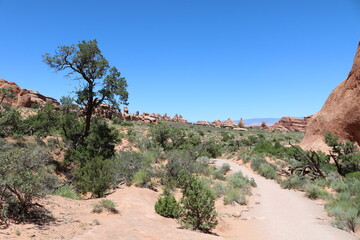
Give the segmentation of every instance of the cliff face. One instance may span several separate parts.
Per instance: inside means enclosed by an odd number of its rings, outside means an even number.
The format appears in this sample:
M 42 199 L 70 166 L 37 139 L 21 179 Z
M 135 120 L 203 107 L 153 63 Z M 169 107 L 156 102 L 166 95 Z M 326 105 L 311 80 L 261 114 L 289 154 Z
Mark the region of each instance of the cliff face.
M 360 42 L 359 44 L 352 67 L 347 78 L 336 87 L 329 96 L 321 110 L 315 114 L 313 116 L 309 121 L 306 127 L 305 135 L 300 145 L 307 149 L 319 149 L 323 148 L 325 144 L 323 140 L 324 135 L 328 132 L 331 132 L 336 135 L 342 140 L 349 140 L 354 141 L 360 144 Z
M 13 82 L 9 82 L 4 79 L 0 79 L 0 88 L 11 88 L 13 91 L 14 98 L 9 97 L 5 97 L 3 103 L 12 106 L 26 107 L 30 107 L 35 103 L 39 104 L 40 106 L 44 106 L 47 101 L 51 101 L 54 105 L 58 106 L 60 104 L 56 99 L 49 97 L 43 95 L 35 91 L 21 88 L 15 83 Z M 0 98 L 2 97 L 0 93 Z

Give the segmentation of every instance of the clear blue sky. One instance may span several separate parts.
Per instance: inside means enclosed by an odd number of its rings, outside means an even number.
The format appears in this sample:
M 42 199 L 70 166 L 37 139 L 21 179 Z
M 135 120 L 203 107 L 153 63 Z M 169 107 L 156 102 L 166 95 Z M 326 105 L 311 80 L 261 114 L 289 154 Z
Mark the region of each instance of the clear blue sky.
M 104 56 L 121 71 L 128 81 L 130 111 L 181 114 L 190 121 L 203 120 L 251 118 L 260 117 L 305 116 L 318 112 L 332 89 L 345 79 L 351 66 L 360 36 L 360 0 L 354 0 L 161 0 L 120 0 L 116 1 L 70 0 L 55 1 L 43 0 L 0 0 L 0 77 L 18 83 L 20 87 L 36 90 L 43 94 L 59 99 L 78 86 L 78 82 L 64 78 L 63 72 L 56 73 L 43 63 L 41 55 L 47 52 L 53 53 L 57 46 L 74 44 L 81 40 L 97 39 Z

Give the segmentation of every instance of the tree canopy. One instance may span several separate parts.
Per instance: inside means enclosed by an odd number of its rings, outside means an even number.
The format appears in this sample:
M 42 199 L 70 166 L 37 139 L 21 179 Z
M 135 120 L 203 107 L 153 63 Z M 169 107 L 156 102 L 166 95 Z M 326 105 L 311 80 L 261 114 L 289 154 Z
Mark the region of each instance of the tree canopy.
M 83 83 L 79 89 L 75 91 L 77 96 L 76 103 L 84 107 L 85 117 L 85 123 L 84 136 L 87 136 L 89 133 L 92 114 L 96 107 L 103 103 L 108 103 L 118 108 L 120 104 L 128 104 L 128 100 L 127 83 L 124 77 L 121 77 L 121 74 L 116 67 L 111 67 L 99 49 L 96 39 L 87 41 L 84 40 L 75 45 L 75 44 L 68 46 L 59 46 L 53 56 L 48 53 L 43 55 L 43 61 L 58 72 L 59 71 L 67 71 L 66 77 L 70 77 L 74 75 L 74 80 L 82 80 Z

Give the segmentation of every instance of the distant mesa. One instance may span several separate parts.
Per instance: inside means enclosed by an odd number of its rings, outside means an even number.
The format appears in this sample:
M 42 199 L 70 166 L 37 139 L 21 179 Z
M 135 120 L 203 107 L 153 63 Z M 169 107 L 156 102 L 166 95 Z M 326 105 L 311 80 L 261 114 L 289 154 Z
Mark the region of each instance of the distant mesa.
M 3 104 L 4 104 L 15 107 L 30 107 L 34 105 L 34 104 L 38 104 L 39 106 L 43 106 L 48 102 L 52 102 L 54 105 L 59 106 L 60 104 L 56 99 L 49 97 L 43 95 L 36 91 L 24 89 L 25 88 L 20 88 L 17 84 L 13 82 L 9 82 L 4 79 L 0 79 L 0 88 L 11 88 L 13 91 L 14 98 L 9 97 L 5 97 Z
M 320 150 L 325 148 L 326 146 L 323 139 L 326 133 L 330 132 L 338 136 L 340 140 L 350 140 L 360 144 L 360 67 L 360 42 L 352 66 L 347 78 L 336 87 L 331 93 L 324 104 L 321 110 L 312 116 L 307 125 L 304 138 L 300 144 L 303 148 L 308 149 Z

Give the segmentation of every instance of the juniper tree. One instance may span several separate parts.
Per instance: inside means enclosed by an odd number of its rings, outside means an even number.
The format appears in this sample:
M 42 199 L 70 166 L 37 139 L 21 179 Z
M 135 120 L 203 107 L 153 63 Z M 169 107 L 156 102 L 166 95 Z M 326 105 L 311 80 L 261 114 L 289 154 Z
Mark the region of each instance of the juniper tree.
M 56 71 L 67 71 L 66 77 L 74 75 L 74 79 L 83 81 L 79 90 L 75 91 L 77 96 L 76 102 L 80 105 L 84 107 L 85 117 L 84 137 L 88 136 L 93 112 L 96 107 L 103 103 L 108 103 L 117 108 L 121 103 L 127 105 L 128 96 L 127 87 L 127 83 L 124 77 L 121 77 L 121 74 L 116 67 L 111 67 L 108 62 L 102 54 L 95 39 L 94 40 L 84 41 L 68 46 L 59 46 L 53 56 L 48 53 L 43 55 L 43 61 Z

